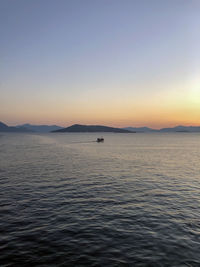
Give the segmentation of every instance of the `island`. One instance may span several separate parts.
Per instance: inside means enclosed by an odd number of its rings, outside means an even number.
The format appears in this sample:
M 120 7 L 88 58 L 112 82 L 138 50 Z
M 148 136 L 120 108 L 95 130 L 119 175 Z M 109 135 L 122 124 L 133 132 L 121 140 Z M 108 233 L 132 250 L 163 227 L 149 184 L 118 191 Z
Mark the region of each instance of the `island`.
M 124 129 L 111 127 L 98 125 L 85 125 L 75 124 L 66 128 L 61 129 L 53 131 L 52 132 L 52 133 L 56 133 L 73 132 L 105 132 L 122 133 L 134 133 L 132 132 Z

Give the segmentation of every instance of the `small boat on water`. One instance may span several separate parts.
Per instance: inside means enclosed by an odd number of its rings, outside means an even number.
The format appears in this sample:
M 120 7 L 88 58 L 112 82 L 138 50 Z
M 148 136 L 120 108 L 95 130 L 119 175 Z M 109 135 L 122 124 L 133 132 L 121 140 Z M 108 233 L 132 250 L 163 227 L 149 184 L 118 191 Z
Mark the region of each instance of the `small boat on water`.
M 103 142 L 104 142 L 104 138 L 100 137 L 102 138 L 97 138 L 96 142 L 98 143 Z

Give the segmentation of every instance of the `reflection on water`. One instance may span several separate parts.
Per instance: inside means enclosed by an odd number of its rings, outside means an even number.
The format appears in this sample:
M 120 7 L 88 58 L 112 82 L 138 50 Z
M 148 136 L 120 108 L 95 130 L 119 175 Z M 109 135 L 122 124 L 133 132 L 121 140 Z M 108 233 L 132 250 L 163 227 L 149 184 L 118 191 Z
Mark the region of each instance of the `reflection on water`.
M 95 134 L 3 134 L 0 138 L 0 245 L 0 266 L 200 266 L 200 215 L 199 211 L 200 203 L 200 135 L 179 133 L 173 134 L 108 134 L 104 134 L 105 142 L 99 144 L 94 142 L 99 136 Z

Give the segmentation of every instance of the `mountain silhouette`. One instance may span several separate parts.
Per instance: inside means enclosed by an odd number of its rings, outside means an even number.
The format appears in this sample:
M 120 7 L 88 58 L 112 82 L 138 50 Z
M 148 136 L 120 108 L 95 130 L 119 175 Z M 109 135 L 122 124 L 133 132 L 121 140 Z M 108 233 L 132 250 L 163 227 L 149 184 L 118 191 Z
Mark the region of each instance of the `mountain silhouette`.
M 13 126 L 8 126 L 2 122 L 0 122 L 0 132 L 31 132 L 30 130 L 25 128 L 25 127 L 18 128 Z
M 69 127 L 53 131 L 52 132 L 85 132 L 106 132 L 123 133 L 132 133 L 129 131 L 124 129 L 111 127 L 98 125 L 83 125 L 75 124 Z
M 167 132 L 200 132 L 200 126 L 174 126 L 176 127 L 171 127 L 158 129 L 154 129 L 147 127 L 127 127 L 122 129 L 125 129 L 130 131 L 139 132 L 164 132 L 162 133 Z
M 177 127 L 169 128 L 164 128 L 160 129 L 160 132 L 200 132 L 200 127 L 198 126 L 175 126 Z

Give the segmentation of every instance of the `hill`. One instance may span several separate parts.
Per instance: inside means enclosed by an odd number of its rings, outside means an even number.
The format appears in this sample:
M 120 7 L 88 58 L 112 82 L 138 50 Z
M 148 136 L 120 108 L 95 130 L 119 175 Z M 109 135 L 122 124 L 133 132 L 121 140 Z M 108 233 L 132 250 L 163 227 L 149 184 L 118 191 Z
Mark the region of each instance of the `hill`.
M 119 128 L 115 128 L 106 126 L 94 125 L 82 125 L 76 124 L 69 127 L 61 129 L 55 131 L 51 131 L 55 133 L 56 132 L 106 132 L 123 133 L 131 133 L 130 131 L 123 129 Z
M 0 132 L 31 132 L 30 130 L 23 127 L 19 128 L 11 126 L 7 126 L 7 125 L 1 122 L 0 123 Z

